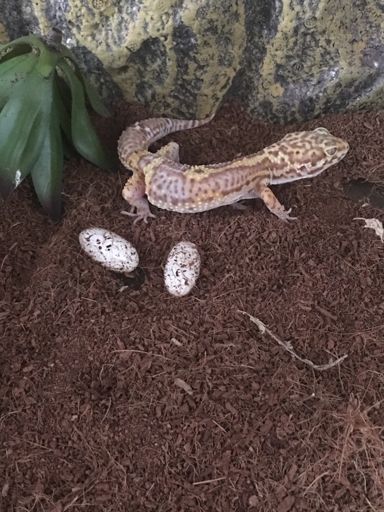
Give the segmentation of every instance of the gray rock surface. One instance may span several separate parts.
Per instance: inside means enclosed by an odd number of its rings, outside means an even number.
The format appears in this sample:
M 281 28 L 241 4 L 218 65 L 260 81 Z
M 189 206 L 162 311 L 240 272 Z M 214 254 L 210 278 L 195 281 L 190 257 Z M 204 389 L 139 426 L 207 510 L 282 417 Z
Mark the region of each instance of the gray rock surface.
M 62 32 L 64 43 L 74 51 L 82 65 L 105 98 L 125 97 L 129 102 L 146 105 L 157 115 L 170 115 L 182 117 L 202 117 L 215 110 L 224 98 L 236 97 L 253 116 L 279 122 L 312 118 L 322 113 L 364 108 L 379 108 L 383 107 L 384 61 L 384 4 L 378 0 L 273 0 L 185 0 L 181 2 L 177 0 L 1 0 L 0 19 L 0 42 L 33 32 L 46 38 L 53 26 Z

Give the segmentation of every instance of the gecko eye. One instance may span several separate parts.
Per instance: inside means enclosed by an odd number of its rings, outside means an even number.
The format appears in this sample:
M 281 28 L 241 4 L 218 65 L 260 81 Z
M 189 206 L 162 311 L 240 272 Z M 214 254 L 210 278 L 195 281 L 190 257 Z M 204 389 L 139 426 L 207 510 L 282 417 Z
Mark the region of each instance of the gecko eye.
M 337 150 L 337 149 L 334 145 L 333 147 L 325 148 L 325 153 L 329 156 L 334 156 Z
M 328 134 L 330 133 L 326 128 L 322 127 L 319 127 L 314 130 L 314 131 L 318 133 L 324 134 Z

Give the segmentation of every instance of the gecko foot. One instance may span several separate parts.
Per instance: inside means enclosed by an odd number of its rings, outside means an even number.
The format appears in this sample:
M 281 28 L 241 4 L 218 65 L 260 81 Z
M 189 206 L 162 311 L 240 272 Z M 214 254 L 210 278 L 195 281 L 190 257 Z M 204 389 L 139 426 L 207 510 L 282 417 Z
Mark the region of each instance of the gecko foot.
M 129 212 L 124 210 L 120 212 L 121 214 L 132 217 L 136 217 L 134 221 L 133 220 L 133 224 L 135 224 L 140 221 L 144 221 L 144 223 L 148 224 L 148 218 L 155 218 L 156 216 L 152 213 L 150 212 L 149 208 L 141 208 L 134 206 L 132 206 Z
M 288 209 L 290 210 L 280 209 L 271 211 L 280 219 L 285 222 L 287 222 L 290 220 L 295 220 L 299 217 L 293 217 L 289 215 L 292 210 L 292 208 Z

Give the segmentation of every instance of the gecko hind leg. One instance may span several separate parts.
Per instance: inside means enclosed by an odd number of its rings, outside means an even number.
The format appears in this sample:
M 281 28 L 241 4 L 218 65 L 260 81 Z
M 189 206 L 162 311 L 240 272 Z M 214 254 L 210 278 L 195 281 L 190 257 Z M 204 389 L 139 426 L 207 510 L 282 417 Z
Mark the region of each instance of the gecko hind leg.
M 134 224 L 141 220 L 147 223 L 149 218 L 155 218 L 155 215 L 150 210 L 148 201 L 145 197 L 145 182 L 143 173 L 139 172 L 135 172 L 127 181 L 122 191 L 122 195 L 131 207 L 129 211 L 121 211 L 121 214 L 133 217 L 136 217 Z
M 132 217 L 136 217 L 133 223 L 135 224 L 141 220 L 147 223 L 149 218 L 153 218 L 157 217 L 150 211 L 149 203 L 146 197 L 145 186 L 145 181 L 144 174 L 139 171 L 135 171 L 131 177 L 127 180 L 122 192 L 123 197 L 131 207 L 129 211 L 121 211 L 121 214 Z M 170 142 L 155 153 L 156 154 L 174 161 L 179 162 L 179 145 L 175 142 Z
M 156 153 L 156 155 L 158 155 L 176 162 L 180 162 L 179 149 L 179 144 L 173 141 L 160 148 Z

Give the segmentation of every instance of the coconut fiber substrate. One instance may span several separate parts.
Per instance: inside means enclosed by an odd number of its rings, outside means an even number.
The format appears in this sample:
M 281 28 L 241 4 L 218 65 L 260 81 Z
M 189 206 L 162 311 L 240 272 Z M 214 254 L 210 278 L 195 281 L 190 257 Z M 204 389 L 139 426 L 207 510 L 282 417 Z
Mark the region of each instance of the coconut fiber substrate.
M 384 246 L 379 234 L 356 218 L 383 219 L 383 210 L 367 196 L 378 197 L 383 176 L 384 113 L 360 113 L 330 116 L 300 124 L 279 127 L 250 119 L 237 105 L 224 105 L 209 125 L 168 136 L 154 145 L 155 150 L 172 139 L 180 143 L 182 163 L 217 163 L 262 149 L 290 131 L 323 126 L 349 142 L 351 149 L 343 161 L 317 177 L 272 188 L 280 200 L 299 219 L 288 224 L 273 216 L 259 199 L 246 201 L 244 211 L 229 206 L 198 214 L 180 214 L 152 208 L 157 217 L 146 225 L 120 213 L 128 207 L 120 193 L 129 172 L 122 167 L 110 174 L 76 158 L 66 163 L 63 197 L 65 212 L 60 223 L 51 222 L 42 212 L 28 181 L 0 206 L 1 329 L 0 366 L 0 512 L 145 512 L 213 512 L 384 511 L 384 267 Z M 135 244 L 141 264 L 132 280 L 123 279 L 92 261 L 79 247 L 78 232 L 93 225 L 111 230 Z M 197 244 L 201 255 L 201 273 L 196 285 L 188 296 L 178 299 L 165 292 L 163 267 L 171 247 L 183 239 Z M 115 152 L 118 136 L 126 126 L 150 115 L 138 107 L 120 106 L 115 116 L 96 125 L 104 141 Z M 358 179 L 369 180 L 375 186 L 358 189 L 345 183 Z M 264 324 L 264 330 L 255 323 L 256 318 Z

